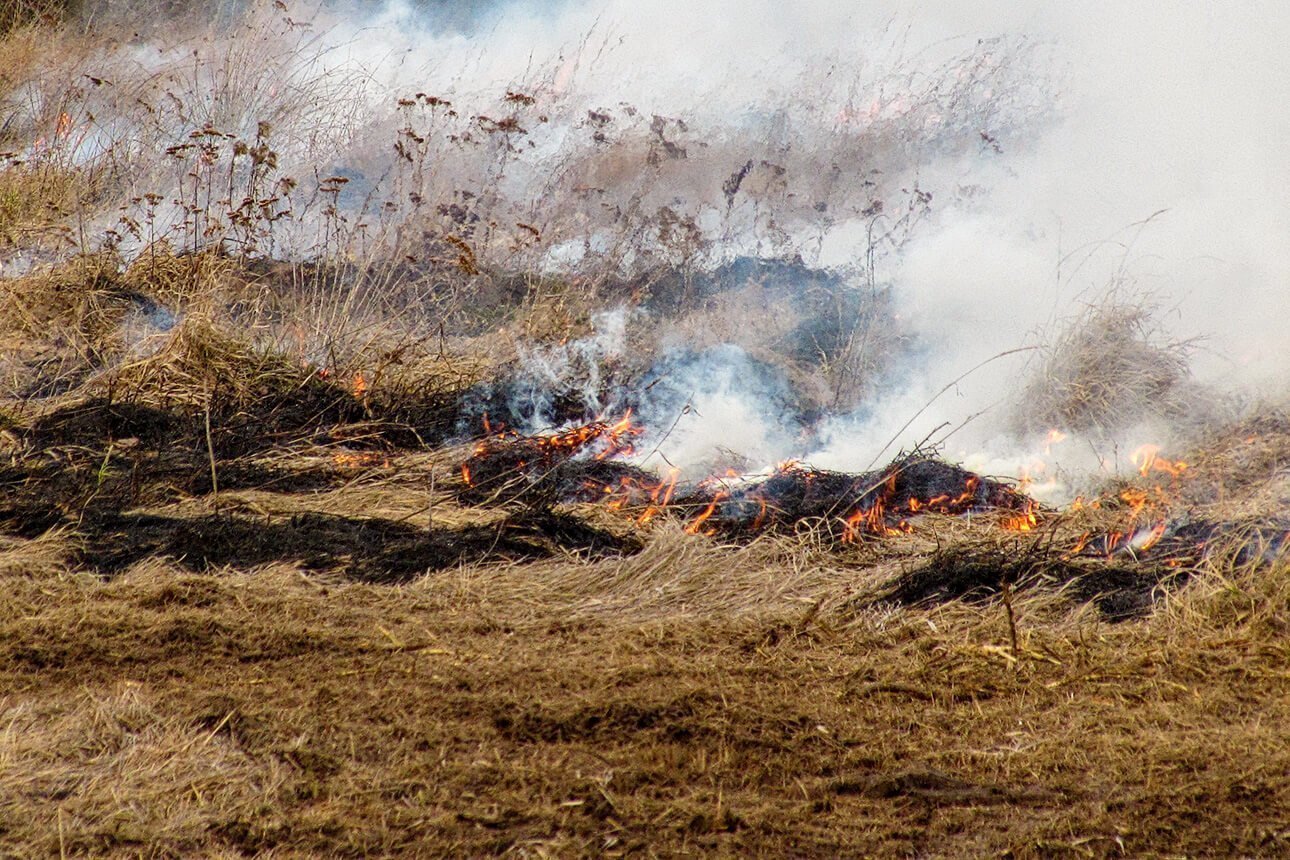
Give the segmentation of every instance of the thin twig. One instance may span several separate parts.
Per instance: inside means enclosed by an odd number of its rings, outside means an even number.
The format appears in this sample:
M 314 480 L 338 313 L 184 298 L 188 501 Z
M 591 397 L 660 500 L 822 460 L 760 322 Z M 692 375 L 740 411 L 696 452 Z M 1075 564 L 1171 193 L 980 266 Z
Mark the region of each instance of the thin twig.
M 212 392 L 208 384 L 206 392 L 204 416 L 204 422 L 205 438 L 207 446 L 212 486 L 212 502 L 214 507 L 218 508 L 218 497 L 219 491 L 215 453 L 213 447 L 211 424 L 211 408 Z
M 433 508 L 436 488 L 436 475 L 432 466 L 430 474 L 430 486 L 427 507 L 427 531 L 433 532 L 434 520 Z
M 1023 352 L 1036 350 L 1038 346 L 1030 345 L 1004 351 L 984 360 L 963 373 L 947 384 L 939 391 L 922 407 L 910 417 L 884 446 L 875 455 L 873 459 L 866 467 L 866 471 L 872 470 L 879 460 L 892 446 L 907 429 L 940 397 L 967 377 L 983 367 L 1001 358 Z
M 1005 608 L 1009 629 L 1011 651 L 1014 661 L 1013 666 L 1019 658 L 1018 636 L 1015 610 L 1013 602 L 1013 594 L 1011 582 L 1005 579 L 1001 582 L 1001 591 L 1002 601 Z

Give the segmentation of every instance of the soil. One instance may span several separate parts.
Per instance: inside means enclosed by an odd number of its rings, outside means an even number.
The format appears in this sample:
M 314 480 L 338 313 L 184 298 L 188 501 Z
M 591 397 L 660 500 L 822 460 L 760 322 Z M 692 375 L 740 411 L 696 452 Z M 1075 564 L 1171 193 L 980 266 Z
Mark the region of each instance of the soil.
M 1290 658 L 1283 560 L 1221 588 L 1188 583 L 1197 559 L 1183 570 L 1151 557 L 1064 555 L 1047 543 L 944 516 L 919 520 L 917 534 L 837 546 L 828 534 L 742 536 L 737 543 L 684 534 L 676 522 L 643 528 L 594 504 L 555 505 L 549 497 L 475 507 L 458 471 L 469 448 L 353 450 L 307 427 L 279 448 L 265 442 L 217 451 L 215 487 L 207 451 L 181 412 L 95 404 L 8 426 L 9 462 L 0 467 L 0 602 L 0 845 L 11 856 L 375 855 L 446 856 L 803 856 L 1290 855 L 1290 757 L 1280 728 L 1290 722 Z M 612 465 L 566 466 L 568 482 L 639 477 Z M 1177 533 L 1212 540 L 1219 527 L 1199 521 Z

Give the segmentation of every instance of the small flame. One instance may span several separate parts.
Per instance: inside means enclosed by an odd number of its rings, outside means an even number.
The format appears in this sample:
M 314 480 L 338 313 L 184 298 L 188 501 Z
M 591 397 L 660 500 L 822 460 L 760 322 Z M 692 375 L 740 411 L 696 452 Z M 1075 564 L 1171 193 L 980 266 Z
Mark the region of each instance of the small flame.
M 1160 446 L 1148 443 L 1141 446 L 1134 451 L 1131 456 L 1131 462 L 1138 468 L 1140 475 L 1144 477 L 1148 476 L 1160 450 Z
M 1091 532 L 1086 531 L 1082 533 L 1075 546 L 1068 555 L 1068 557 L 1076 555 L 1082 552 L 1087 546 L 1091 536 Z
M 715 514 L 721 502 L 725 500 L 729 494 L 724 491 L 719 491 L 713 498 L 710 504 L 694 520 L 687 524 L 684 530 L 686 534 L 694 535 L 699 534 L 703 524 Z M 712 534 L 712 531 L 708 531 L 707 534 Z
M 902 518 L 893 526 L 888 524 L 886 516 L 886 508 L 882 500 L 878 499 L 870 507 L 858 509 L 845 519 L 841 542 L 845 544 L 855 543 L 865 534 L 880 536 L 892 536 L 911 533 L 914 528 Z
M 1148 477 L 1152 471 L 1162 472 L 1174 478 L 1179 478 L 1188 467 L 1187 463 L 1180 461 L 1171 461 L 1160 456 L 1161 446 L 1154 444 L 1144 444 L 1135 450 L 1131 456 L 1131 461 L 1137 468 L 1141 477 Z
M 1120 494 L 1120 498 L 1129 506 L 1131 516 L 1135 517 L 1143 511 L 1147 505 L 1150 499 L 1150 495 L 1147 491 L 1134 487 L 1123 490 Z
M 1145 552 L 1155 546 L 1167 534 L 1167 524 L 1162 522 L 1155 525 L 1148 530 L 1141 530 L 1133 536 L 1129 544 L 1132 549 Z
M 1000 525 L 1003 529 L 1012 531 L 1027 532 L 1033 531 L 1038 525 L 1037 515 L 1034 506 L 1029 506 L 1025 512 L 1016 516 L 1006 518 L 1001 521 Z

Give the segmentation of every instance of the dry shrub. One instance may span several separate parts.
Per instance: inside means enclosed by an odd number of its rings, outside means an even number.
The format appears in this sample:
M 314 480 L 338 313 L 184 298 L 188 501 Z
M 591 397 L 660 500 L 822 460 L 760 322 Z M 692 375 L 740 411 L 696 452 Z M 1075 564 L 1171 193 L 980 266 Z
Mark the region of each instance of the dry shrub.
M 1189 390 L 1189 358 L 1194 342 L 1168 338 L 1157 319 L 1158 307 L 1113 289 L 1099 302 L 1087 306 L 1082 313 L 1066 321 L 1044 347 L 1029 383 L 1020 391 L 1015 408 L 1014 425 L 1023 433 L 1043 432 L 1055 428 L 1099 437 L 1149 418 L 1177 419 L 1195 405 Z
M 112 291 L 116 281 L 117 267 L 115 258 L 110 255 L 84 255 L 77 258 L 67 265 L 34 273 L 24 277 L 0 281 L 0 294 L 5 298 L 0 307 L 0 332 L 39 338 L 58 328 L 72 328 L 85 337 L 91 337 L 109 323 L 94 312 L 104 293 Z
M 167 407 L 181 405 L 207 408 L 214 397 L 226 409 L 252 409 L 315 384 L 324 385 L 311 368 L 305 368 L 276 352 L 259 348 L 200 315 L 192 315 L 176 325 L 161 348 L 144 358 L 115 368 L 102 382 L 107 388 L 127 393 L 131 399 Z
M 0 345 L 5 347 L 2 364 L 8 388 L 26 397 L 44 397 L 68 391 L 126 362 L 137 359 L 160 346 L 167 331 L 188 307 L 203 311 L 225 294 L 219 280 L 227 277 L 228 267 L 211 255 L 184 258 L 148 256 L 127 269 L 115 252 L 78 255 L 63 264 L 0 283 Z
M 0 282 L 0 372 L 5 396 L 45 397 L 71 389 L 120 351 L 118 331 L 133 302 L 116 279 L 116 264 L 110 255 L 87 255 L 74 260 L 68 265 Z
M 66 238 L 66 230 L 60 228 L 77 207 L 90 193 L 88 177 L 79 171 L 65 169 L 52 165 L 21 165 L 0 169 L 0 248 L 31 247 L 44 238 Z

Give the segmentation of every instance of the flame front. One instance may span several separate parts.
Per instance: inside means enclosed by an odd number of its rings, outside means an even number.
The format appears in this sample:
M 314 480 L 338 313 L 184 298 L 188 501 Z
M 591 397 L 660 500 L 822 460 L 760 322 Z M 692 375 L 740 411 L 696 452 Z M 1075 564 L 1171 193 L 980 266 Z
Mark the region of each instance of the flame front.
M 543 481 L 555 482 L 555 497 L 565 502 L 592 502 L 633 518 L 639 526 L 648 525 L 666 513 L 681 517 L 686 534 L 750 534 L 793 527 L 803 521 L 825 522 L 841 543 L 856 543 L 868 536 L 885 537 L 914 532 L 917 519 L 930 515 L 959 516 L 976 511 L 999 510 L 1007 514 L 988 521 L 1008 530 L 1029 531 L 1039 526 L 1039 506 L 1013 487 L 932 458 L 916 457 L 899 461 L 878 472 L 855 475 L 817 470 L 794 461 L 781 462 L 769 475 L 749 476 L 731 470 L 682 487 L 679 469 L 656 477 L 624 461 L 636 453 L 636 443 L 645 431 L 628 413 L 614 421 L 599 420 L 536 437 L 504 429 L 477 442 L 469 459 L 460 466 L 463 483 L 472 490 L 508 490 L 504 498 L 518 498 Z M 534 498 L 551 499 L 551 489 Z M 495 429 L 485 418 L 485 429 Z

